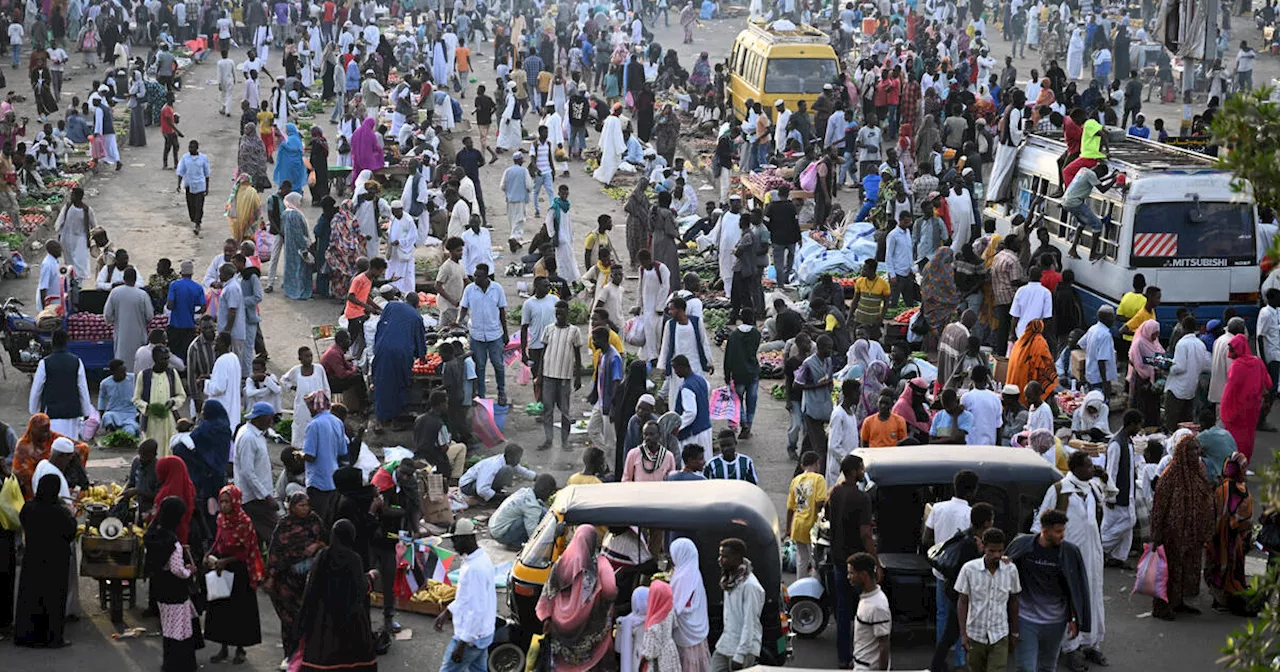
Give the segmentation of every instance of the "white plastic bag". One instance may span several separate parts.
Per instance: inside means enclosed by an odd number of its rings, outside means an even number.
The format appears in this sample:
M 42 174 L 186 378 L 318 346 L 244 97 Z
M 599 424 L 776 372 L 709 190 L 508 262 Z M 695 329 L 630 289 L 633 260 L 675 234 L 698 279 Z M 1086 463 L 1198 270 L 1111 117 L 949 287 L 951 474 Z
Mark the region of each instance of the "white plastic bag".
M 354 465 L 362 471 L 364 483 L 368 483 L 373 472 L 380 468 L 381 463 L 370 449 L 368 445 L 362 442 L 359 456 Z
M 204 576 L 208 601 L 215 601 L 229 598 L 232 592 L 234 583 L 234 572 L 226 571 L 219 572 L 215 570 L 207 572 Z
M 635 346 L 644 346 L 646 338 L 643 319 L 638 316 L 634 316 L 627 321 L 624 328 L 624 339 L 627 344 Z

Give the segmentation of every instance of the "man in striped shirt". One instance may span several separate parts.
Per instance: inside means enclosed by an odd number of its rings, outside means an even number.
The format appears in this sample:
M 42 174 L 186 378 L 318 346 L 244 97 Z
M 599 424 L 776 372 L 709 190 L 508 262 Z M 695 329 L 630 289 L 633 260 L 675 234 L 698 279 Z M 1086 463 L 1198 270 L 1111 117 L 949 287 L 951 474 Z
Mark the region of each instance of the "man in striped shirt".
M 714 457 L 709 461 L 704 469 L 704 476 L 708 479 L 741 480 L 754 484 L 759 484 L 754 464 L 750 457 L 736 453 L 737 437 L 733 429 L 722 429 L 718 435 L 718 444 L 720 448 L 720 454 Z

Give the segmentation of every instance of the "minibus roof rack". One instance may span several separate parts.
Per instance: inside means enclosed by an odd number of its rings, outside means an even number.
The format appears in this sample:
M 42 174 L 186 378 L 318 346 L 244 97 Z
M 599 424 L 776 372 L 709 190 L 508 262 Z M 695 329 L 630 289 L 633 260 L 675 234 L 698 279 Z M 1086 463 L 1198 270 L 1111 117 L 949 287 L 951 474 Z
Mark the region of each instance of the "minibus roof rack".
M 762 35 L 776 43 L 825 43 L 829 42 L 829 36 L 817 28 L 807 24 L 794 24 L 793 28 L 782 30 L 775 29 L 775 23 L 768 23 L 758 20 L 749 21 L 749 29 Z
M 1109 149 L 1107 161 L 1120 167 L 1140 171 L 1189 170 L 1200 172 L 1217 169 L 1216 158 L 1198 152 L 1132 136 L 1117 128 L 1108 128 Z M 1061 130 L 1037 131 L 1028 134 L 1028 144 L 1060 153 L 1066 149 Z

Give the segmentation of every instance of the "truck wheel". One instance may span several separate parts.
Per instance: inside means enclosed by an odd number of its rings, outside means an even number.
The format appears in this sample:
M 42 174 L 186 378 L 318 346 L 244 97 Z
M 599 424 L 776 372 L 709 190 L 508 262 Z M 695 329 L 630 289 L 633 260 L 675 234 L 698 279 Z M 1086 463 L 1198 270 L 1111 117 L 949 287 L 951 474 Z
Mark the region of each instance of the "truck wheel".
M 817 637 L 826 627 L 828 618 L 827 612 L 818 601 L 807 597 L 792 598 L 788 611 L 791 631 L 801 638 L 810 639 Z
M 495 647 L 491 647 L 488 652 L 488 672 L 521 672 L 525 667 L 525 652 L 520 646 L 512 642 L 505 642 Z

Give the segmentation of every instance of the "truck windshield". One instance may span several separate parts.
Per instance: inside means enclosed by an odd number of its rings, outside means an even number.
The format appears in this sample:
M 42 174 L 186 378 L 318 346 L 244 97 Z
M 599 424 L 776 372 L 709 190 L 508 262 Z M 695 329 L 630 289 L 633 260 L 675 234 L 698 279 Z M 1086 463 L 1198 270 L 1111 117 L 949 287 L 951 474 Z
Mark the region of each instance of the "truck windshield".
M 1132 257 L 1135 266 L 1177 267 L 1250 265 L 1256 262 L 1254 213 L 1250 204 L 1241 203 L 1184 201 L 1178 202 L 1144 204 L 1138 207 L 1135 215 Z
M 822 92 L 824 84 L 833 81 L 837 73 L 836 61 L 828 58 L 775 58 L 768 61 L 764 87 L 765 93 L 786 94 L 818 94 Z

